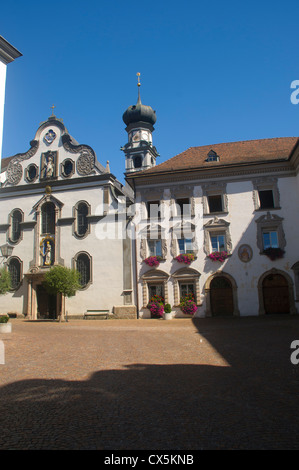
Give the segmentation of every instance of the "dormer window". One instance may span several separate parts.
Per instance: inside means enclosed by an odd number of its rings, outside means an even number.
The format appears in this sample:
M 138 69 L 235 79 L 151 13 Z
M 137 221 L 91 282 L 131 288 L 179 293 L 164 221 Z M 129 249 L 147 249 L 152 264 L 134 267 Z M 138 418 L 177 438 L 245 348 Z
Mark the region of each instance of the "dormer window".
M 217 154 L 217 153 L 212 150 L 208 153 L 208 155 L 206 161 L 206 162 L 210 162 L 219 161 L 220 159 L 220 158 Z

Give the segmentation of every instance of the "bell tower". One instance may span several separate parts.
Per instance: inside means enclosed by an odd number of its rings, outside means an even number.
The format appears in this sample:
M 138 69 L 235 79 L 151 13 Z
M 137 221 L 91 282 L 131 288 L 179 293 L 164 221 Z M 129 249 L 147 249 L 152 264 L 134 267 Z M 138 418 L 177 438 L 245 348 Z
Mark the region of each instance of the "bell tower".
M 123 115 L 123 120 L 126 125 L 126 130 L 128 134 L 128 142 L 121 149 L 125 154 L 126 161 L 125 166 L 125 174 L 130 174 L 134 172 L 148 169 L 156 165 L 156 159 L 159 155 L 156 149 L 152 144 L 152 132 L 155 130 L 153 126 L 156 121 L 156 113 L 151 107 L 142 104 L 140 94 L 140 73 L 137 73 L 138 81 L 138 97 L 136 105 L 129 106 Z

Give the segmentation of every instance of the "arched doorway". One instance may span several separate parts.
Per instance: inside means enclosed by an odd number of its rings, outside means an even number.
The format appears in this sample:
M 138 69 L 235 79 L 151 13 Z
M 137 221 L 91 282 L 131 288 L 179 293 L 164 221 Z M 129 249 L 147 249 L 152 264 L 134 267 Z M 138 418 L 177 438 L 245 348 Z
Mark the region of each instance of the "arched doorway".
M 234 307 L 233 290 L 231 281 L 226 277 L 220 275 L 215 277 L 211 280 L 210 287 L 210 296 L 211 314 L 214 316 L 233 315 L 234 311 Z
M 275 314 L 290 313 L 290 308 L 289 287 L 288 283 L 285 277 L 281 274 L 275 273 L 277 274 L 269 274 L 263 279 L 262 286 L 264 309 L 266 314 Z
M 294 291 L 294 284 L 290 276 L 284 271 L 273 268 L 262 275 L 259 279 L 258 284 L 259 306 L 259 315 L 267 314 L 284 313 L 295 314 L 297 313 L 295 304 Z
M 53 320 L 57 318 L 57 296 L 49 294 L 46 290 L 42 283 L 41 285 L 37 285 L 36 291 L 37 299 L 37 318 L 40 319 L 53 319 Z

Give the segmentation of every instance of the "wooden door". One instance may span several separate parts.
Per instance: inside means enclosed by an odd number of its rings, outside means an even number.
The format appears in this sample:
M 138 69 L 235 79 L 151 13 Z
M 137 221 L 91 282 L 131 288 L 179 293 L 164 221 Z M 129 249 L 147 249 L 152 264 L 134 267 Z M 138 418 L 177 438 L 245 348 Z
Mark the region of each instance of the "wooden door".
M 263 281 L 262 287 L 263 291 L 264 308 L 266 314 L 273 314 L 290 313 L 289 287 L 287 281 L 283 275 L 277 274 L 271 274 L 266 277 Z
M 37 286 L 37 317 L 40 319 L 56 319 L 56 312 L 57 296 L 49 294 L 48 293 L 43 285 L 42 284 Z
M 233 302 L 233 292 L 231 282 L 226 278 L 221 276 L 217 276 L 211 281 L 210 288 L 211 311 L 213 316 L 229 315 L 233 315 L 233 309 L 234 311 Z

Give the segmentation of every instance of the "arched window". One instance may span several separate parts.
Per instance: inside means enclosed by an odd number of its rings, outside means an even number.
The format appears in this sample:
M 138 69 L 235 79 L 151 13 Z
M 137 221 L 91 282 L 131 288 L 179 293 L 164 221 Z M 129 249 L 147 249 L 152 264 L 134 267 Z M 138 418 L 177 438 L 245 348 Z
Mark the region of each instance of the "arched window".
M 83 201 L 79 201 L 74 208 L 74 215 L 75 219 L 74 226 L 74 232 L 76 236 L 82 238 L 86 236 L 89 232 L 89 223 L 88 216 L 90 213 L 90 207 L 87 202 Z
M 79 253 L 76 258 L 76 268 L 80 275 L 80 283 L 82 288 L 84 288 L 88 286 L 88 285 L 91 281 L 91 257 L 86 253 Z
M 77 233 L 80 237 L 81 236 L 85 235 L 88 229 L 88 221 L 87 217 L 88 213 L 88 208 L 87 204 L 82 202 L 83 203 L 79 203 L 77 211 Z
M 41 212 L 41 219 L 42 223 L 41 227 L 43 235 L 44 234 L 54 234 L 55 232 L 55 207 L 54 203 L 50 202 L 46 202 L 42 207 Z
M 8 269 L 11 277 L 11 287 L 13 290 L 17 290 L 21 282 L 22 271 L 22 267 L 21 262 L 18 258 L 14 257 L 12 258 L 11 258 L 8 265 Z
M 15 243 L 19 241 L 21 237 L 21 223 L 23 218 L 23 214 L 22 213 L 19 209 L 15 209 L 11 214 L 11 231 L 10 240 Z

